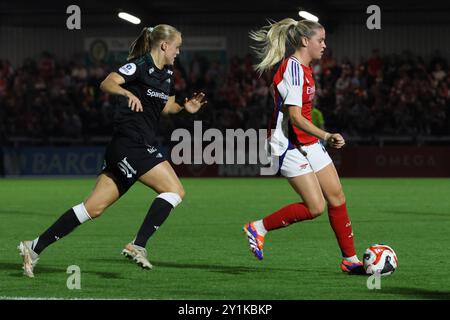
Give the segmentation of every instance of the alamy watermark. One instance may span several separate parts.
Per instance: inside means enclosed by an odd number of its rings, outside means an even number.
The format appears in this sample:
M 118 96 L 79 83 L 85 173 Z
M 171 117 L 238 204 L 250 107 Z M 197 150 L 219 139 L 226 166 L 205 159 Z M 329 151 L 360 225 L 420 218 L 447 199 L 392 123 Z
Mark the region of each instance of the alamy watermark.
M 68 266 L 66 273 L 71 275 L 67 278 L 66 285 L 69 290 L 73 290 L 75 289 L 80 290 L 81 288 L 81 271 L 79 266 L 75 265 L 70 265 L 72 266 Z
M 380 290 L 381 288 L 381 276 L 380 272 L 375 272 L 375 273 L 368 277 L 366 284 L 368 289 L 371 290 L 375 290 L 373 289 Z
M 225 133 L 215 128 L 209 128 L 203 132 L 203 128 L 202 121 L 194 121 L 194 126 L 193 135 L 186 129 L 178 128 L 173 131 L 171 137 L 171 142 L 179 142 L 172 148 L 171 155 L 171 160 L 174 165 L 187 164 L 205 164 L 209 165 L 216 164 L 224 164 L 241 165 L 245 164 L 256 165 L 261 165 L 260 171 L 260 175 L 273 175 L 277 173 L 279 168 L 279 164 L 278 157 L 269 155 L 268 151 L 269 147 L 267 143 L 267 129 L 255 129 L 251 128 L 244 131 L 243 129 L 226 129 Z
M 368 5 L 366 12 L 368 14 L 372 14 L 367 18 L 366 22 L 366 25 L 369 30 L 380 29 L 381 29 L 381 10 L 379 6 L 377 5 L 370 5 L 369 7 Z
M 67 7 L 66 12 L 66 13 L 71 15 L 66 19 L 66 26 L 68 30 L 80 30 L 81 28 L 81 10 L 79 6 L 77 5 L 71 5 Z

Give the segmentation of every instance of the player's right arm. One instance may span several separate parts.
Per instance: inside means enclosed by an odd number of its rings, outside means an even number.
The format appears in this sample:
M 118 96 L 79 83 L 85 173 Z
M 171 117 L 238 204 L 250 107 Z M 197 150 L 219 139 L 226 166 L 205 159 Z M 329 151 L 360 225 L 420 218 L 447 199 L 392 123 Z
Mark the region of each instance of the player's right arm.
M 120 86 L 125 83 L 125 79 L 122 76 L 115 72 L 111 72 L 102 82 L 100 85 L 100 88 L 103 92 L 115 95 L 119 95 L 124 96 L 128 98 L 128 107 L 133 111 L 142 112 L 143 110 L 140 100 L 128 90 L 127 90 Z
M 330 134 L 323 130 L 317 127 L 312 123 L 305 118 L 301 113 L 301 107 L 293 105 L 289 105 L 288 108 L 289 117 L 292 124 L 298 128 L 313 136 L 326 141 Z
M 327 141 L 333 148 L 341 148 L 346 142 L 340 134 L 332 134 L 320 129 L 302 115 L 303 95 L 303 70 L 298 62 L 294 61 L 289 61 L 283 76 L 283 80 L 278 84 L 277 88 L 284 101 L 284 104 L 287 108 L 288 114 L 292 125 L 317 138 Z
M 323 140 L 327 141 L 332 147 L 336 148 L 340 148 L 345 145 L 345 141 L 343 137 L 338 133 L 329 133 L 319 128 L 305 118 L 301 113 L 301 108 L 298 106 L 288 106 L 288 111 L 290 120 L 293 125 L 311 135 Z

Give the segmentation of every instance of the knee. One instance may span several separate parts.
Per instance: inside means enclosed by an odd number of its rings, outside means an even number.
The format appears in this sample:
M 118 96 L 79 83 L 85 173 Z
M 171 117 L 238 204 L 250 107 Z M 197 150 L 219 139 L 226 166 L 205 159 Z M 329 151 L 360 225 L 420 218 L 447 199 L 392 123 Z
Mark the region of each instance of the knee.
M 179 196 L 181 199 L 182 200 L 184 199 L 185 195 L 185 191 L 183 187 L 181 185 L 176 192 Z
M 185 196 L 185 192 L 183 188 L 181 187 L 182 188 L 177 188 L 172 191 L 170 191 L 164 192 L 159 194 L 158 197 L 159 198 L 163 199 L 170 203 L 174 208 L 180 204 L 184 198 Z
M 328 197 L 327 201 L 329 206 L 334 207 L 340 206 L 346 202 L 345 196 L 343 191 L 341 187 L 339 190 L 338 190 Z
M 308 208 L 313 218 L 315 218 L 323 214 L 325 210 L 325 201 L 323 200 L 321 201 L 317 201 L 310 205 Z
M 178 197 L 179 195 L 180 200 L 183 200 L 185 196 L 185 191 L 183 187 L 184 186 L 179 186 L 177 187 L 170 190 L 172 191 L 168 191 L 168 192 L 176 194 Z
M 95 219 L 101 216 L 102 214 L 105 210 L 107 206 L 102 205 L 100 204 L 94 205 L 87 203 L 86 202 L 85 207 L 87 212 L 91 219 Z
M 91 216 L 92 219 L 95 219 L 100 217 L 104 211 L 103 209 L 96 209 L 94 210 L 88 211 L 90 216 Z
M 179 197 L 181 201 L 182 200 L 183 200 L 185 196 L 185 191 L 182 185 L 180 184 L 172 184 L 174 185 L 166 186 L 156 191 L 160 194 L 158 195 L 167 194 L 177 194 L 173 196 L 178 197 Z

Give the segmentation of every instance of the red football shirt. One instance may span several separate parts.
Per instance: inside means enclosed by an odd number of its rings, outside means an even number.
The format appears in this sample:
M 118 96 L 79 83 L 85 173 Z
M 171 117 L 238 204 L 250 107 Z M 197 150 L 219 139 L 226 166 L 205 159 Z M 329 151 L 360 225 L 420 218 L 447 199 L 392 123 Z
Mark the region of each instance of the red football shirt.
M 291 124 L 286 106 L 293 106 L 300 107 L 302 115 L 309 121 L 312 122 L 312 104 L 315 93 L 315 83 L 311 66 L 302 65 L 293 55 L 287 59 L 283 60 L 274 77 L 273 82 L 275 90 L 275 107 L 272 126 L 275 130 L 271 132 L 271 143 L 272 149 L 279 155 L 287 149 L 287 141 L 295 146 L 306 145 L 313 144 L 319 140 L 315 137 L 310 135 Z

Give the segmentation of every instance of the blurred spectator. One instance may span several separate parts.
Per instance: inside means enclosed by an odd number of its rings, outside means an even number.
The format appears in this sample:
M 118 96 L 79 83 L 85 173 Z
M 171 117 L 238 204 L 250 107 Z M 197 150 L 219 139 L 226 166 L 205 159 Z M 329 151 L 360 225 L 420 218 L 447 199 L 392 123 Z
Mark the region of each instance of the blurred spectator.
M 367 67 L 369 78 L 369 84 L 372 84 L 378 73 L 381 69 L 383 65 L 383 61 L 381 57 L 378 49 L 373 49 L 372 54 L 369 58 L 367 62 Z
M 324 118 L 322 113 L 317 107 L 313 106 L 312 113 L 312 121 L 314 125 L 324 130 L 325 130 L 325 123 Z
M 432 73 L 434 79 L 439 82 L 440 81 L 444 80 L 445 76 L 446 78 L 446 73 L 443 69 L 442 71 L 442 67 L 438 62 L 435 66 L 434 71 Z

